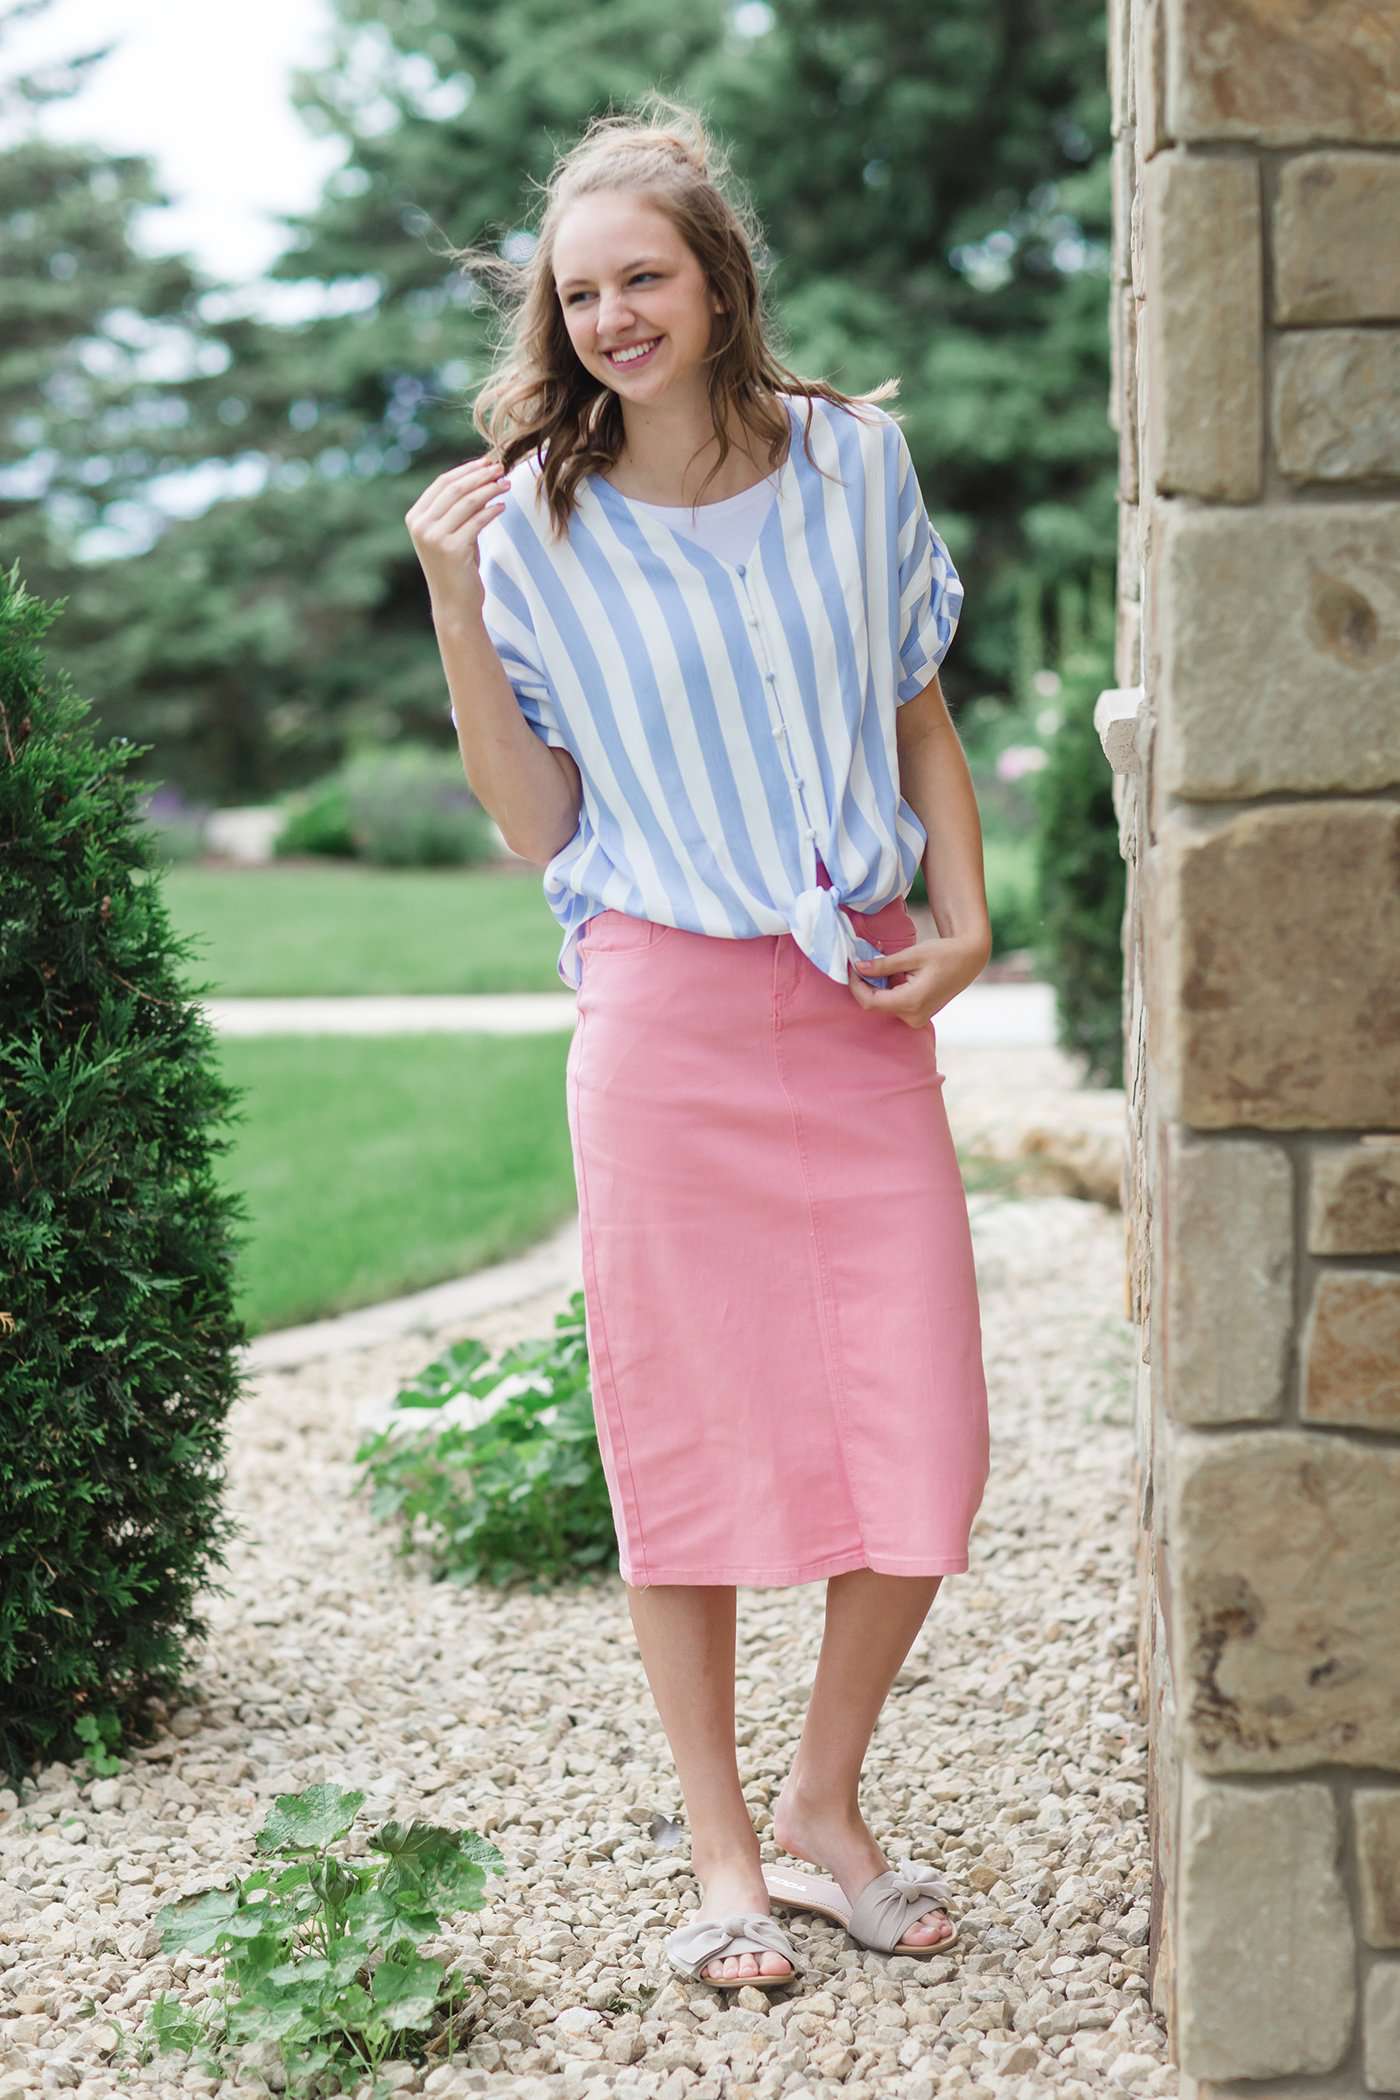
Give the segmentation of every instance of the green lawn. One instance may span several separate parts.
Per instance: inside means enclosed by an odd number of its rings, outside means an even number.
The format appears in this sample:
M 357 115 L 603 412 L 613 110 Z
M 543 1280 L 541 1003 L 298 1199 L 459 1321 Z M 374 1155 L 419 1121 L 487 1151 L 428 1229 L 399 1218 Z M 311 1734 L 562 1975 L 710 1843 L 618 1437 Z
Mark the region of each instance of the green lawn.
M 220 1168 L 226 1183 L 248 1199 L 239 1267 L 239 1310 L 255 1333 L 342 1311 L 460 1275 L 527 1248 L 573 1212 L 576 1200 L 565 1106 L 564 1069 L 570 1034 L 549 1035 L 222 1039 L 217 1060 L 228 1081 L 245 1090 Z
M 239 870 L 173 865 L 162 874 L 162 892 L 177 932 L 196 936 L 199 944 L 186 969 L 186 982 L 209 985 L 214 996 L 283 996 L 566 991 L 555 967 L 562 935 L 542 894 L 542 871 L 530 866 L 463 870 L 381 870 L 346 864 L 302 863 Z

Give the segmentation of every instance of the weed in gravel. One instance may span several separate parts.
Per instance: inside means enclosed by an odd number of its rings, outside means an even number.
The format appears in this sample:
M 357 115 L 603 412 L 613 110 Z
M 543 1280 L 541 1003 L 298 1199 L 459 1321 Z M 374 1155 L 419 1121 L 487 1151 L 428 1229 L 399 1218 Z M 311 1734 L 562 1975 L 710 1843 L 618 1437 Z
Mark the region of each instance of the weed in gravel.
M 330 2094 L 377 2072 L 388 2057 L 438 2064 L 467 2038 L 473 2018 L 465 2004 L 480 1975 L 466 1976 L 419 1952 L 419 1943 L 441 1930 L 443 1913 L 481 1910 L 487 1873 L 505 1871 L 499 1849 L 476 1831 L 454 1831 L 422 1822 L 384 1824 L 367 1842 L 375 1860 L 344 1858 L 330 1849 L 349 1833 L 365 1795 L 329 1783 L 278 1796 L 254 1842 L 274 1862 L 225 1887 L 185 1897 L 156 1913 L 165 1953 L 219 1957 L 226 1982 L 209 1993 L 213 2011 L 186 2006 L 163 1991 L 148 2009 L 142 2058 L 183 2050 L 215 2074 L 246 2048 L 275 2049 L 289 2096 Z

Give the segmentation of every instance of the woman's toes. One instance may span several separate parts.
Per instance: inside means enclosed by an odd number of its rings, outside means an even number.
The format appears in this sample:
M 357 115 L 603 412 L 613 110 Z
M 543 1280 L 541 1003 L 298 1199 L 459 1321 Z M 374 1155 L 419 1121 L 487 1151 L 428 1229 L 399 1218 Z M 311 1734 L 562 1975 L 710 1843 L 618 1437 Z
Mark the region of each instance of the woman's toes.
M 792 1965 L 786 1958 L 776 1953 L 765 1953 L 761 1958 L 761 1973 L 768 1975 L 786 1975 L 792 1973 Z
M 907 1927 L 904 1937 L 906 1941 L 919 1944 L 931 1944 L 951 1936 L 951 1923 L 942 1913 L 930 1915 Z

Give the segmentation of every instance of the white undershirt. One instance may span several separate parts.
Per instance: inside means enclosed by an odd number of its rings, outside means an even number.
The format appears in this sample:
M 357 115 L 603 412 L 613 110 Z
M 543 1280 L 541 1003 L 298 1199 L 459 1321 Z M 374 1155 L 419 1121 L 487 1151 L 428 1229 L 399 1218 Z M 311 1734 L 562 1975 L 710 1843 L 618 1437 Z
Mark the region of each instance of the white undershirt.
M 744 559 L 756 542 L 777 492 L 777 474 L 730 498 L 703 504 L 697 509 L 689 505 L 663 506 L 630 498 L 625 499 L 696 542 L 721 559 L 736 563 Z

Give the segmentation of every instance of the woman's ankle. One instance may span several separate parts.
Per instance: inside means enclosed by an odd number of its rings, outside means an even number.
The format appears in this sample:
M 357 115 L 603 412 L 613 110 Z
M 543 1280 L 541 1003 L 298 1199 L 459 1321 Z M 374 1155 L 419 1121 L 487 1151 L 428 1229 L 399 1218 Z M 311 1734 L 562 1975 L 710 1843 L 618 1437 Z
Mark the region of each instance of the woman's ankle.
M 836 1821 L 856 1827 L 863 1823 L 859 1802 L 859 1789 L 842 1782 L 824 1782 L 819 1778 L 814 1778 L 794 1767 L 779 1790 L 784 1811 L 791 1817 L 809 1817 L 827 1822 Z
M 724 1877 L 744 1877 L 761 1873 L 760 1849 L 756 1833 L 750 1828 L 746 1839 L 742 1834 L 724 1835 L 714 1839 L 692 1838 L 691 1859 L 692 1870 L 699 1880 L 707 1882 Z

